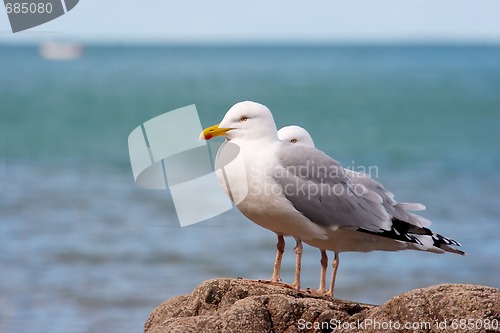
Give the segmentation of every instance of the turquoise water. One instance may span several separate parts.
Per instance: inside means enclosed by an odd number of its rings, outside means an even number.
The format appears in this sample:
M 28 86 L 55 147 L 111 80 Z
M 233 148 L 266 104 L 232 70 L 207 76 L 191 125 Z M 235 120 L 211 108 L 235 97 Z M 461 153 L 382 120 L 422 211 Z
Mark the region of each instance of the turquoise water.
M 484 284 L 499 287 L 498 232 L 500 213 L 500 47 L 462 46 L 377 46 L 295 47 L 291 46 L 205 47 L 86 47 L 82 58 L 68 62 L 51 62 L 40 58 L 36 47 L 0 46 L 0 332 L 139 332 L 151 309 L 169 297 L 188 292 L 205 279 L 220 277 L 270 278 L 274 257 L 275 235 L 250 223 L 235 210 L 200 224 L 180 229 L 169 192 L 140 190 L 133 181 L 128 158 L 127 137 L 131 130 L 152 117 L 186 105 L 196 104 L 204 127 L 218 123 L 232 103 L 249 99 L 268 105 L 273 112 L 278 126 L 297 124 L 309 129 L 318 147 L 352 169 L 376 167 L 378 179 L 402 201 L 422 202 L 429 208 L 422 214 L 433 221 L 433 229 L 460 241 L 470 256 L 438 255 L 408 251 L 401 253 L 342 254 L 336 292 L 339 298 L 378 303 L 406 290 L 447 282 Z M 303 262 L 303 287 L 318 287 L 319 252 L 306 247 Z M 293 281 L 293 242 L 289 240 L 283 270 L 284 281 Z

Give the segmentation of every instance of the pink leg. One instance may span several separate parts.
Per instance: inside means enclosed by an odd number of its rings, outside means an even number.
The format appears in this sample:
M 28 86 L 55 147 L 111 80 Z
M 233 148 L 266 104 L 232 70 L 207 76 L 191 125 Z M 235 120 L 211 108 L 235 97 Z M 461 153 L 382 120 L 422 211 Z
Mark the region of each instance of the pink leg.
M 296 246 L 294 249 L 294 251 L 296 255 L 295 278 L 294 280 L 293 287 L 295 287 L 295 289 L 300 290 L 300 285 L 301 265 L 301 260 L 303 249 L 302 243 L 300 239 L 296 239 Z
M 284 236 L 280 235 L 276 235 L 278 236 L 277 249 L 276 259 L 274 265 L 273 273 L 271 278 L 271 282 L 277 282 L 277 283 L 281 282 L 280 273 L 282 259 L 285 246 Z
M 330 289 L 327 294 L 333 298 L 334 296 L 334 290 L 335 282 L 337 271 L 339 264 L 339 256 L 337 252 L 335 252 L 334 260 L 332 262 L 332 268 L 333 268 L 331 284 L 330 285 Z
M 328 262 L 328 258 L 327 254 L 325 250 L 320 250 L 321 252 L 321 261 L 320 259 L 321 266 L 320 281 L 319 288 L 317 291 L 317 293 L 323 294 L 327 292 L 325 287 L 326 283 L 326 274 Z

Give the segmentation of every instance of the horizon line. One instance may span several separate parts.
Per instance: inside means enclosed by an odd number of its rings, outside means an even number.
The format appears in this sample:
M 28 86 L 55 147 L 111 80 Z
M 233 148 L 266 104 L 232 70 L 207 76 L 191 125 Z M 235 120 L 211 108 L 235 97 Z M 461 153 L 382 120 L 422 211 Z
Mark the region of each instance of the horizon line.
M 99 40 L 63 38 L 49 38 L 45 40 L 11 40 L 0 38 L 0 46 L 37 46 L 42 44 L 53 43 L 57 44 L 74 43 L 86 46 L 167 46 L 190 47 L 293 47 L 304 46 L 308 47 L 321 46 L 375 46 L 470 46 L 484 46 L 495 47 L 500 46 L 500 40 L 435 40 L 420 39 L 402 40 L 391 39 L 377 40 L 243 40 L 213 40 L 209 41 L 205 40 L 123 40 L 119 39 Z

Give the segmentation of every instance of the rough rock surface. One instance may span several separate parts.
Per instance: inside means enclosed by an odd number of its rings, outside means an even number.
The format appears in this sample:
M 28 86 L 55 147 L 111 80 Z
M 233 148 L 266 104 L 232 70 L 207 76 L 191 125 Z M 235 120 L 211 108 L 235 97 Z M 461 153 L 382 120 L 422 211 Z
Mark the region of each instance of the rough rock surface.
M 321 297 L 270 284 L 242 279 L 222 279 L 206 280 L 190 294 L 175 297 L 158 306 L 151 314 L 145 324 L 144 333 L 204 332 L 286 333 L 299 332 L 500 332 L 500 289 L 476 285 L 446 284 L 410 291 L 397 296 L 378 306 Z

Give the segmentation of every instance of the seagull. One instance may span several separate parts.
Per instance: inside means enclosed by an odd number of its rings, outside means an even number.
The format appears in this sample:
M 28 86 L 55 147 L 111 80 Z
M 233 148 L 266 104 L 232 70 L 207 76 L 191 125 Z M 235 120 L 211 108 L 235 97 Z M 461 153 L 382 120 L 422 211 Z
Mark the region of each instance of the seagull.
M 314 142 L 307 130 L 299 126 L 292 125 L 281 128 L 278 132 L 278 136 L 280 140 L 289 142 L 295 144 L 314 148 L 315 146 Z M 332 262 L 333 272 L 329 291 L 326 290 L 325 286 L 328 257 L 325 249 L 320 249 L 321 255 L 320 264 L 321 262 L 320 283 L 319 288 L 316 292 L 320 294 L 329 293 L 330 290 L 333 295 L 333 293 L 336 275 L 339 264 L 339 256 L 337 252 L 334 253 L 334 258 Z M 344 171 L 354 184 L 360 184 L 375 191 L 383 192 L 382 195 L 387 202 L 389 198 L 393 198 L 392 194 L 384 189 L 382 185 L 369 177 L 367 174 L 344 168 Z M 398 206 L 410 211 L 425 210 L 425 206 L 418 203 L 397 203 Z M 421 217 L 419 217 L 421 226 L 429 226 L 430 222 Z M 389 202 L 390 206 L 395 203 Z
M 287 126 L 281 128 L 278 132 L 278 138 L 283 141 L 292 143 L 293 144 L 315 148 L 315 145 L 313 140 L 309 133 L 303 128 L 295 125 Z M 321 294 L 327 293 L 326 287 L 326 275 L 328 260 L 326 250 L 320 248 L 321 257 L 320 261 L 321 267 L 319 288 L 316 291 L 316 293 Z M 335 253 L 335 258 L 332 262 L 332 267 L 338 267 L 338 255 L 339 254 Z M 332 277 L 332 281 L 334 281 L 334 277 Z M 333 290 L 332 286 L 329 290 Z M 299 239 L 298 242 L 302 242 Z
M 435 233 L 428 228 L 431 222 L 408 211 L 422 209 L 423 205 L 396 202 L 392 193 L 364 174 L 349 172 L 338 162 L 314 147 L 301 145 L 279 139 L 275 122 L 271 112 L 266 106 L 255 102 L 245 101 L 236 104 L 229 109 L 220 124 L 204 129 L 199 138 L 207 140 L 221 135 L 227 139 L 218 152 L 215 162 L 228 142 L 239 146 L 239 157 L 243 160 L 244 170 L 227 167 L 224 174 L 216 173 L 220 183 L 230 181 L 224 188 L 233 196 L 244 193 L 244 197 L 236 203 L 237 208 L 249 219 L 258 225 L 274 232 L 279 236 L 293 236 L 297 241 L 297 247 L 302 242 L 323 250 L 333 251 L 335 255 L 332 280 L 328 294 L 334 296 L 334 282 L 338 265 L 338 254 L 342 252 L 395 251 L 410 249 L 438 253 L 450 252 L 463 255 L 467 254 L 455 247 L 461 245 L 454 240 Z M 279 247 L 271 281 L 279 279 Z

